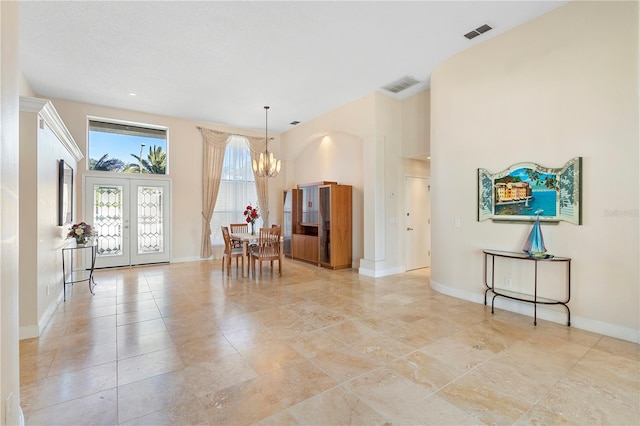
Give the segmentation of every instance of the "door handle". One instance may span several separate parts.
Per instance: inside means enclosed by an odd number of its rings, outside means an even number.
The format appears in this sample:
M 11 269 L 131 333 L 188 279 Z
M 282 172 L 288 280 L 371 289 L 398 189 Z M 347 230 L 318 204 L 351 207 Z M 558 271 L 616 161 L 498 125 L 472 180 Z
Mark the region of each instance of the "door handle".
M 414 228 L 407 227 L 407 231 L 412 231 L 413 229 Z

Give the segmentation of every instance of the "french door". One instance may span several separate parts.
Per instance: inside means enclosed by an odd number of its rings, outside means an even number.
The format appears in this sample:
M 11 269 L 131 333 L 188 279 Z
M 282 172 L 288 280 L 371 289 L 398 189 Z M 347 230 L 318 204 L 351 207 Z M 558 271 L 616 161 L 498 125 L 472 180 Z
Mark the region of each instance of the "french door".
M 170 181 L 166 179 L 146 178 L 130 178 L 85 176 L 84 197 L 86 216 L 97 232 L 98 250 L 96 261 L 96 268 L 113 267 L 166 262 L 170 261 Z
M 430 214 L 431 209 L 430 200 L 430 183 L 428 178 L 421 177 L 405 176 L 405 202 L 406 214 L 405 218 L 406 236 L 406 251 L 405 256 L 406 270 L 410 270 L 428 267 L 431 265 L 431 237 Z

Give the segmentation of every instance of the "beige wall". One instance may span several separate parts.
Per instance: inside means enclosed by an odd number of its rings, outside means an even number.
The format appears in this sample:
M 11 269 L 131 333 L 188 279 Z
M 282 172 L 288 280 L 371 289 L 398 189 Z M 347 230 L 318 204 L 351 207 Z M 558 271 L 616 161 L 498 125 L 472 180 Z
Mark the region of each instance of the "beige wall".
M 425 130 L 428 126 L 428 118 L 419 116 L 429 111 L 424 102 L 429 93 L 422 92 L 402 101 L 380 93 L 372 93 L 285 132 L 281 136 L 282 150 L 288 161 L 294 163 L 293 173 L 288 174 L 285 181 L 288 188 L 300 183 L 324 180 L 334 180 L 354 186 L 353 207 L 353 252 L 354 266 L 363 274 L 375 276 L 387 275 L 404 271 L 405 251 L 403 226 L 404 190 L 404 175 L 429 176 L 429 164 L 425 161 L 403 159 L 403 153 L 410 152 L 416 154 L 428 151 L 428 137 Z M 332 142 L 323 147 L 323 140 Z
M 0 3 L 0 127 L 0 189 L 0 261 L 0 424 L 18 424 L 20 417 L 19 356 L 18 333 L 18 252 L 19 248 L 18 215 L 19 192 L 18 187 L 18 85 L 19 74 L 18 67 L 18 34 L 19 6 L 18 2 L 4 2 Z
M 66 243 L 67 226 L 58 226 L 58 201 L 59 163 L 61 159 L 70 164 L 75 164 L 79 156 L 77 147 L 64 128 L 60 127 L 59 118 L 51 104 L 29 98 L 21 98 L 20 115 L 20 166 L 19 185 L 20 197 L 20 234 L 21 238 L 19 254 L 20 308 L 20 338 L 37 337 L 45 326 L 62 297 L 63 285 L 61 250 Z M 73 190 L 77 192 L 79 188 L 75 185 Z M 67 147 L 72 146 L 71 152 Z
M 169 128 L 168 153 L 168 177 L 172 183 L 172 204 L 171 225 L 172 229 L 171 254 L 171 262 L 200 260 L 202 193 L 202 136 L 196 126 L 227 132 L 259 137 L 264 135 L 262 131 L 241 129 L 209 123 L 199 123 L 175 118 L 81 103 L 54 98 L 53 103 L 85 156 L 85 160 L 77 166 L 79 173 L 77 183 L 81 184 L 82 178 L 87 172 L 87 117 L 89 116 L 163 126 Z M 278 224 L 282 216 L 280 176 L 270 181 L 269 189 L 270 199 L 270 221 Z M 82 193 L 79 191 L 77 203 L 78 219 L 86 219 L 83 206 Z M 269 134 L 275 140 L 268 146 L 278 157 L 279 153 L 279 134 Z M 105 175 L 100 172 L 91 172 L 92 175 Z M 219 257 L 220 252 L 214 252 L 214 257 Z M 287 167 L 286 161 L 282 168 Z
M 425 160 L 429 154 L 430 150 L 430 90 L 424 90 L 402 101 L 401 109 L 402 131 L 402 156 L 408 158 L 418 158 Z
M 547 249 L 554 254 L 573 258 L 571 308 L 573 326 L 637 341 L 640 329 L 638 268 L 639 250 L 638 204 L 639 160 L 638 123 L 638 2 L 602 2 L 573 2 L 453 57 L 438 67 L 431 77 L 431 127 L 433 232 L 432 285 L 442 291 L 476 301 L 482 301 L 482 248 L 520 251 L 532 224 L 477 222 L 477 167 L 497 173 L 518 162 L 532 162 L 551 167 L 559 167 L 573 157 L 583 156 L 582 226 L 563 223 L 542 226 Z M 559 322 L 567 321 L 561 310 L 542 310 L 540 316 Z M 511 309 L 524 309 L 521 304 L 503 303 Z M 454 227 L 454 219 L 459 219 L 461 227 Z

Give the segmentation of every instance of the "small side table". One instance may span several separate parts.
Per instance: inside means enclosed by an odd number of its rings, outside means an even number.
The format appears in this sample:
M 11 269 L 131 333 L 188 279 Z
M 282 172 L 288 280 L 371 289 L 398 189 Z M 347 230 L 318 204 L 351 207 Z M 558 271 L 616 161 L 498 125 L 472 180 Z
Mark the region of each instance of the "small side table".
M 534 312 L 534 325 L 537 325 L 537 304 L 550 305 L 563 305 L 567 312 L 567 326 L 571 326 L 571 313 L 568 305 L 571 295 L 571 258 L 557 256 L 549 258 L 540 258 L 532 257 L 520 252 L 509 252 L 483 249 L 484 259 L 484 268 L 483 275 L 485 287 L 484 300 L 484 305 L 487 305 L 487 292 L 493 293 L 491 305 L 491 313 L 494 314 L 494 303 L 496 297 L 502 297 L 514 300 L 533 304 Z M 519 293 L 500 288 L 495 287 L 495 257 L 533 262 L 534 266 L 534 290 L 532 294 L 527 294 Z M 538 268 L 539 264 L 550 263 L 554 263 L 559 262 L 566 265 L 566 300 L 559 300 L 543 297 L 538 294 Z M 488 282 L 488 260 L 490 260 L 491 266 L 491 283 Z
M 87 281 L 92 295 L 95 294 L 93 290 L 96 284 L 93 275 L 97 253 L 97 240 L 94 239 L 83 245 L 78 245 L 74 242 L 62 248 L 62 256 L 64 299 L 66 302 L 66 286 L 69 284 L 73 285 L 75 283 Z M 85 269 L 74 269 L 74 255 L 80 254 L 83 250 L 85 255 L 88 251 L 90 256 L 90 266 Z M 69 261 L 67 265 L 66 257 L 69 257 Z

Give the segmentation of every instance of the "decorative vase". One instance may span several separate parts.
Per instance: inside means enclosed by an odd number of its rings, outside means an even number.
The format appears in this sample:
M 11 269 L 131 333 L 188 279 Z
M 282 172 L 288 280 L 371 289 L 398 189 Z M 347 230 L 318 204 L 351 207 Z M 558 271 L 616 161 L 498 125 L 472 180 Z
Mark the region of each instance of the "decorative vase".
M 251 235 L 255 235 L 254 224 L 252 221 L 251 226 Z
M 77 247 L 78 246 L 85 246 L 88 241 L 88 237 L 86 236 L 77 236 L 79 237 L 75 237 Z

